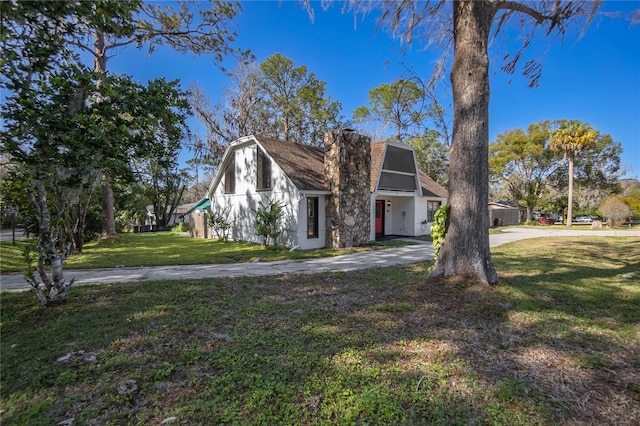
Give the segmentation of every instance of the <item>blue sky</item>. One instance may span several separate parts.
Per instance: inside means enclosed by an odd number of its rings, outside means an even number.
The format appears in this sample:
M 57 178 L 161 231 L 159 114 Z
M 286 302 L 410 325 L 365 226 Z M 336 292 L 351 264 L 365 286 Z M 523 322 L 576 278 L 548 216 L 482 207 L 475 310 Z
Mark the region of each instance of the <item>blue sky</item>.
M 513 128 L 522 128 L 545 119 L 575 119 L 589 123 L 602 132 L 609 134 L 623 145 L 622 164 L 628 169 L 627 176 L 640 178 L 640 24 L 632 26 L 628 20 L 598 16 L 581 39 L 579 27 L 569 32 L 564 40 L 537 39 L 530 47 L 526 60 L 544 53 L 544 71 L 538 88 L 530 89 L 524 79 L 517 74 L 509 76 L 500 70 L 499 59 L 513 45 L 510 40 L 496 43 L 491 49 L 490 141 L 495 140 L 497 134 Z M 367 104 L 368 90 L 407 74 L 407 68 L 413 70 L 425 81 L 430 77 L 434 62 L 441 53 L 436 50 L 426 50 L 416 42 L 406 53 L 398 40 L 383 32 L 375 32 L 374 18 L 356 19 L 351 15 L 340 13 L 339 6 L 325 12 L 316 4 L 315 20 L 311 22 L 305 10 L 294 1 L 243 1 L 243 11 L 234 21 L 238 37 L 236 46 L 253 51 L 258 64 L 276 52 L 291 59 L 297 66 L 304 65 L 321 80 L 327 82 L 326 94 L 342 103 L 344 116 L 350 119 L 354 108 Z M 162 47 L 150 56 L 132 47 L 121 49 L 110 61 L 108 67 L 112 72 L 127 74 L 142 82 L 157 77 L 180 80 L 185 88 L 192 82 L 197 81 L 216 104 L 230 82 L 214 65 L 211 58 L 186 56 Z M 629 11 L 640 8 L 640 1 L 606 1 L 599 11 Z M 444 89 L 440 102 L 450 109 L 452 96 Z M 200 125 L 193 119 L 193 130 L 198 131 Z M 191 154 L 184 152 L 181 159 L 189 159 Z

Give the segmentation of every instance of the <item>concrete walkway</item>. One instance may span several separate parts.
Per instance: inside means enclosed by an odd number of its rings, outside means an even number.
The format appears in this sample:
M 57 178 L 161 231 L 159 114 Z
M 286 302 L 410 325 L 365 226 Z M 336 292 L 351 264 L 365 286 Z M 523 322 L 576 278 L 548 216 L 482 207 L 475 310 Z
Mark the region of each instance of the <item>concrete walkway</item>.
M 334 257 L 288 261 L 262 262 L 231 264 L 165 266 L 124 268 L 94 269 L 90 270 L 68 269 L 64 271 L 67 279 L 75 278 L 75 285 L 80 285 L 161 280 L 172 280 L 291 274 L 343 271 L 351 271 L 375 267 L 386 267 L 399 264 L 408 264 L 432 259 L 434 251 L 430 242 L 410 239 L 405 240 L 417 243 L 416 245 L 350 254 Z M 552 236 L 621 236 L 640 237 L 640 231 L 590 231 L 526 228 L 506 228 L 502 233 L 490 235 L 490 245 L 494 247 L 522 239 Z M 22 291 L 31 289 L 21 273 L 0 274 L 0 291 Z

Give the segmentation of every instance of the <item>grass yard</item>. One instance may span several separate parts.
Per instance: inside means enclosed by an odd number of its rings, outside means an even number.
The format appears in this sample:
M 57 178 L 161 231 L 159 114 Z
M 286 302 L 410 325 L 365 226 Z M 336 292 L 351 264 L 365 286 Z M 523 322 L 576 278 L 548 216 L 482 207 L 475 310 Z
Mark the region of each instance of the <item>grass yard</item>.
M 65 263 L 65 269 L 76 269 L 172 265 L 215 264 L 258 261 L 290 260 L 334 256 L 359 251 L 378 249 L 409 244 L 401 241 L 388 241 L 371 244 L 365 247 L 348 249 L 324 249 L 300 251 L 291 251 L 284 247 L 271 247 L 265 248 L 260 244 L 193 238 L 167 232 L 165 233 L 124 233 L 112 238 L 99 240 L 86 244 L 82 253 L 70 256 Z M 26 270 L 24 248 L 33 242 L 17 240 L 14 247 L 11 242 L 0 242 L 0 272 L 20 272 Z
M 243 425 L 414 425 L 419 424 L 474 425 L 637 425 L 640 418 L 640 246 L 638 238 L 579 237 L 528 240 L 499 247 L 492 254 L 503 284 L 492 290 L 467 283 L 427 282 L 424 264 L 342 273 L 238 279 L 156 282 L 75 287 L 67 303 L 57 308 L 43 308 L 32 293 L 1 293 L 2 354 L 0 416 L 1 425 L 52 425 L 70 418 L 83 425 L 157 425 L 164 421 L 182 425 L 238 424 Z

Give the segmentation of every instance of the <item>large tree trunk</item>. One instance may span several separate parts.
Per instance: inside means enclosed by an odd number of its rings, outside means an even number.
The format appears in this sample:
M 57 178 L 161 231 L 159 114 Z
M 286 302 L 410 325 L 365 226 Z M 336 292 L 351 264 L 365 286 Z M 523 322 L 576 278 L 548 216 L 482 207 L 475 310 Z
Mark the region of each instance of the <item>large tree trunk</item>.
M 495 11 L 491 4 L 485 1 L 455 1 L 454 6 L 454 59 L 451 76 L 454 99 L 454 118 L 453 139 L 450 156 L 449 202 L 451 206 L 449 225 L 445 240 L 430 276 L 439 278 L 460 277 L 491 285 L 498 283 L 498 278 L 491 260 L 488 229 L 488 181 L 489 171 L 488 162 L 489 78 L 488 73 L 489 63 L 487 47 L 490 30 Z
M 116 230 L 114 210 L 114 196 L 112 188 L 110 175 L 105 174 L 102 183 L 102 236 L 109 236 L 116 235 Z M 102 84 L 107 73 L 107 57 L 105 49 L 105 37 L 104 33 L 100 31 L 96 31 L 94 35 L 94 71 L 100 74 L 97 83 L 98 88 Z
M 531 205 L 527 205 L 526 208 L 526 221 L 529 222 L 533 220 L 533 214 L 535 206 Z

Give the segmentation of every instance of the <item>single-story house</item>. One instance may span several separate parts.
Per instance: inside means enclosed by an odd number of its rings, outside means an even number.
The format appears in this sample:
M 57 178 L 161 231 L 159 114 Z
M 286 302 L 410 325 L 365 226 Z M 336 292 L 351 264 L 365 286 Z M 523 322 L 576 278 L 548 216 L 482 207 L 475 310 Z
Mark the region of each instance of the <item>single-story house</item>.
M 494 227 L 499 226 L 518 225 L 523 219 L 523 209 L 516 205 L 507 201 L 489 202 L 489 225 Z
M 166 226 L 171 227 L 177 224 L 186 220 L 185 218 L 193 205 L 193 203 L 178 205 L 168 219 Z M 147 205 L 145 208 L 146 212 L 146 216 L 144 226 L 147 231 L 156 230 L 157 220 L 156 215 L 154 211 L 153 205 Z
M 278 243 L 289 247 L 303 249 L 358 246 L 385 235 L 419 236 L 429 234 L 433 216 L 438 207 L 447 202 L 448 191 L 417 168 L 414 151 L 406 144 L 387 142 L 371 143 L 369 138 L 348 129 L 329 132 L 325 135 L 324 148 L 254 135 L 243 137 L 231 143 L 224 154 L 219 168 L 202 203 L 209 199 L 211 211 L 227 211 L 232 225 L 229 234 L 229 239 L 257 242 L 261 241 L 254 228 L 255 210 L 269 199 L 280 201 L 284 206 L 283 232 Z

